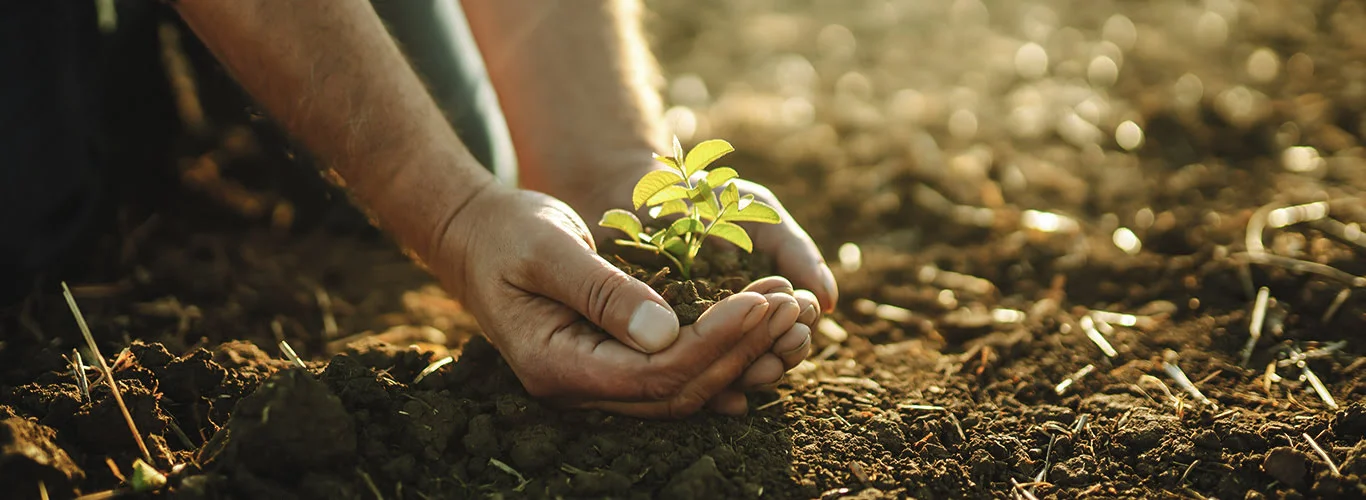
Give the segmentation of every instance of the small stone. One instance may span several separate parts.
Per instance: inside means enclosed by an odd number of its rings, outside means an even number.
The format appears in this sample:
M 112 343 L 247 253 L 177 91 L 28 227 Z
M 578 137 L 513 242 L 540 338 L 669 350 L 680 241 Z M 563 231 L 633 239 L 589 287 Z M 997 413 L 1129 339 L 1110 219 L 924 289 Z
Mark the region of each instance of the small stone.
M 1307 464 L 1309 457 L 1304 453 L 1289 447 L 1279 447 L 1271 450 L 1265 457 L 1262 464 L 1262 470 L 1276 480 L 1293 487 L 1297 487 L 1304 484 L 1308 469 Z

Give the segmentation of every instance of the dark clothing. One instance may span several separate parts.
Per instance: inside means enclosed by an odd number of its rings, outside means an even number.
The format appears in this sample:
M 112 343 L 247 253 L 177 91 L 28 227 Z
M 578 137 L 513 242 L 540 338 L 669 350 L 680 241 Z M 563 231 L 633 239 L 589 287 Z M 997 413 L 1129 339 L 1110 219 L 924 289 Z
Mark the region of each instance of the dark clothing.
M 98 32 L 95 1 L 0 1 L 0 292 L 0 305 L 11 303 L 31 291 L 35 277 L 63 256 L 97 217 L 108 174 L 101 148 L 101 123 L 119 128 L 118 117 L 111 120 L 101 108 L 100 96 L 118 100 L 101 86 L 100 54 L 111 38 Z M 476 158 L 506 181 L 515 182 L 515 158 L 501 111 L 459 2 L 448 0 L 373 0 L 373 4 L 447 116 L 459 136 Z M 146 29 L 156 24 L 138 21 L 137 16 L 150 17 L 159 6 L 144 5 L 120 9 L 119 29 Z M 165 80 L 163 74 L 141 76 Z

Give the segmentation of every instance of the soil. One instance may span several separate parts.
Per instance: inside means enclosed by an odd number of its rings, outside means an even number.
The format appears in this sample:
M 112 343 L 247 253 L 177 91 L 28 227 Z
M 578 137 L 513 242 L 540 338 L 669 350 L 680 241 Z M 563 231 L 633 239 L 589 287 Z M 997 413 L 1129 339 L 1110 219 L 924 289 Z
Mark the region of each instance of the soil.
M 156 467 L 170 476 L 166 488 L 127 497 L 204 498 L 942 498 L 973 497 L 1224 498 L 1354 498 L 1366 495 L 1366 301 L 1314 266 L 1249 263 L 1248 228 L 1269 215 L 1259 207 L 1325 201 L 1332 220 L 1265 229 L 1266 251 L 1360 275 L 1366 272 L 1357 225 L 1366 223 L 1366 135 L 1366 10 L 1360 2 L 1248 0 L 1145 2 L 812 0 L 795 2 L 651 0 L 650 31 L 669 81 L 670 120 L 686 142 L 722 136 L 738 147 L 728 159 L 742 174 L 772 188 L 830 258 L 841 285 L 841 303 L 816 332 L 816 352 L 740 419 L 701 415 L 677 422 L 644 421 L 597 412 L 554 408 L 529 397 L 466 312 L 297 160 L 189 40 L 212 130 L 145 151 L 122 151 L 130 164 L 167 166 L 140 175 L 68 277 Z M 140 451 L 103 379 L 82 395 L 67 357 L 83 342 L 55 283 L 0 315 L 0 482 L 13 498 L 67 498 L 119 488 Z M 679 309 L 699 309 L 765 268 L 743 260 L 711 263 L 736 278 L 654 283 Z M 307 360 L 298 368 L 278 351 L 283 339 Z M 1256 322 L 1263 332 L 1245 364 L 1241 353 Z M 655 278 L 650 269 L 627 266 L 639 279 Z

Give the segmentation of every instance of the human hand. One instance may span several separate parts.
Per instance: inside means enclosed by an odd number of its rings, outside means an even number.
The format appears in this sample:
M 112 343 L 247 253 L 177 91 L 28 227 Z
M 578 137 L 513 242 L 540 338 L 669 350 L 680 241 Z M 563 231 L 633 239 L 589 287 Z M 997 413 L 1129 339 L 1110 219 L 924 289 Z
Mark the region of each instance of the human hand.
M 807 294 L 817 306 L 816 313 L 833 311 L 838 295 L 838 287 L 832 273 L 814 242 L 769 189 L 756 183 L 741 179 L 730 181 L 736 184 L 741 195 L 753 195 L 755 199 L 772 207 L 777 211 L 781 219 L 780 224 L 740 223 L 752 238 L 754 251 L 773 257 L 777 267 L 778 274 L 787 278 L 799 289 L 811 291 Z M 602 168 L 612 173 L 586 173 L 585 176 L 594 180 L 591 189 L 584 189 L 580 186 L 568 186 L 562 189 L 547 186 L 546 192 L 561 197 L 588 220 L 596 221 L 609 209 L 619 208 L 629 203 L 636 182 L 647 173 L 660 168 L 650 163 L 618 169 Z M 589 228 L 597 242 L 607 244 L 620 234 L 594 224 Z M 645 216 L 643 209 L 639 215 Z
M 791 334 L 804 310 L 789 285 L 770 281 L 763 290 L 742 291 L 716 304 L 693 324 L 680 328 L 676 317 L 659 294 L 597 256 L 588 227 L 567 205 L 545 194 L 490 185 L 472 197 L 440 230 L 426 256 L 429 267 L 461 302 L 466 305 L 531 394 L 573 405 L 589 406 L 643 417 L 679 417 L 694 413 L 721 394 L 731 394 L 737 383 L 749 380 L 748 367 L 772 366 L 772 361 L 756 364 L 767 357 L 776 342 Z M 743 413 L 744 399 L 736 409 L 733 397 L 712 402 L 712 408 L 725 413 Z

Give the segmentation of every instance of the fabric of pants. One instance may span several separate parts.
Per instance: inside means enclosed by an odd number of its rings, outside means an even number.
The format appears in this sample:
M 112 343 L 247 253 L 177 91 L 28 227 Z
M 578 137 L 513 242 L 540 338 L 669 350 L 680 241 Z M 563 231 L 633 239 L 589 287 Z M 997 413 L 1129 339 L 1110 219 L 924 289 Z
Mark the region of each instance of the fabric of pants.
M 0 0 L 0 305 L 12 303 L 33 290 L 34 279 L 58 261 L 69 257 L 81 234 L 92 229 L 107 194 L 106 184 L 111 176 L 103 154 L 101 129 L 120 126 L 103 113 L 102 99 L 119 99 L 101 87 L 100 53 L 111 38 L 98 30 L 96 2 L 89 0 L 30 1 Z M 458 0 L 372 0 L 373 5 L 467 148 L 476 158 L 506 183 L 516 184 L 515 153 L 490 80 Z M 167 14 L 153 2 L 120 2 L 118 29 L 154 29 L 156 22 L 138 22 L 138 18 Z M 159 73 L 146 78 L 165 78 Z

